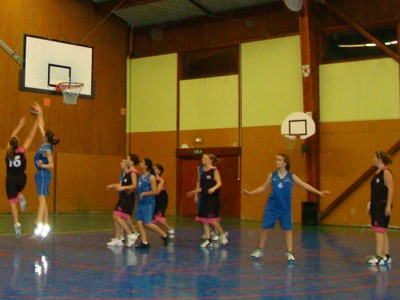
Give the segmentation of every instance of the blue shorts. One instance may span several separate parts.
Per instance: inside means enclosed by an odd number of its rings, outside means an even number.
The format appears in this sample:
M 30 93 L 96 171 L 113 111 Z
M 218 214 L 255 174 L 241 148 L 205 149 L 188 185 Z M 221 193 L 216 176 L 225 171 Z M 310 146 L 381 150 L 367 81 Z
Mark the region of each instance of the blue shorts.
M 291 209 L 287 210 L 274 210 L 270 208 L 267 206 L 265 210 L 263 219 L 262 224 L 262 228 L 265 229 L 271 229 L 275 228 L 275 225 L 277 221 L 279 221 L 282 229 L 286 231 L 292 230 L 293 227 L 292 222 L 292 214 Z
M 51 173 L 48 171 L 38 170 L 38 171 L 35 176 L 35 180 L 37 188 L 37 194 L 39 195 L 48 196 L 49 194 L 49 187 L 51 179 Z
M 138 203 L 136 209 L 136 221 L 141 221 L 145 224 L 149 224 L 152 223 L 153 216 L 155 207 L 155 201 L 146 201 L 138 200 Z

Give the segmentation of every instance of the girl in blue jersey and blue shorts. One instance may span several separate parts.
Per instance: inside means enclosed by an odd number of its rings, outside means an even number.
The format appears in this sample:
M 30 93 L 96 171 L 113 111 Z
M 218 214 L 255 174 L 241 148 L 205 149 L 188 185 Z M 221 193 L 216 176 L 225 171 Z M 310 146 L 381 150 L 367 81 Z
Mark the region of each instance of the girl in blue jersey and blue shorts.
M 53 146 L 57 145 L 60 141 L 51 130 L 44 130 L 44 121 L 42 111 L 40 104 L 34 103 L 33 107 L 37 111 L 39 118 L 39 128 L 43 137 L 43 142 L 35 155 L 34 159 L 35 167 L 37 168 L 37 172 L 35 178 L 39 203 L 38 211 L 37 224 L 34 234 L 43 238 L 47 236 L 51 229 L 48 223 L 48 210 L 46 198 L 49 194 L 49 187 L 51 180 L 51 174 L 50 170 L 54 168 L 53 155 L 54 153 Z
M 152 223 L 153 216 L 155 207 L 155 195 L 158 193 L 156 179 L 152 161 L 147 158 L 140 160 L 140 166 L 142 173 L 139 177 L 138 181 L 137 194 L 138 202 L 136 210 L 136 220 L 138 225 L 138 229 L 141 236 L 141 242 L 135 247 L 138 249 L 149 249 L 150 245 L 147 238 L 146 228 L 151 230 L 159 234 L 163 241 L 164 246 L 166 246 L 168 242 L 168 234 L 155 224 Z
M 243 189 L 243 193 L 247 195 L 256 195 L 265 191 L 271 186 L 272 189 L 267 202 L 264 213 L 258 247 L 251 255 L 253 259 L 261 258 L 264 253 L 263 247 L 264 248 L 267 238 L 268 231 L 274 229 L 276 221 L 279 221 L 282 229 L 285 231 L 287 247 L 288 253 L 287 251 L 288 262 L 294 262 L 295 260 L 293 253 L 292 217 L 292 191 L 294 183 L 307 190 L 322 196 L 329 194 L 329 191 L 320 191 L 299 179 L 300 178 L 290 172 L 290 160 L 288 155 L 280 153 L 276 157 L 276 165 L 277 171 L 269 174 L 267 179 L 263 185 L 251 191 Z

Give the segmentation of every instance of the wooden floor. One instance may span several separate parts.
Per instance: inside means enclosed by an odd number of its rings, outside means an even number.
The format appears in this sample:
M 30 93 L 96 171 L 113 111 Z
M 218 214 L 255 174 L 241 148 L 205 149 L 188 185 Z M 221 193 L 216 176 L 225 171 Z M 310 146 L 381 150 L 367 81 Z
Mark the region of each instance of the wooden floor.
M 390 230 L 393 263 L 389 266 L 369 267 L 365 262 L 365 257 L 374 253 L 374 234 L 367 228 L 329 227 L 306 227 L 296 226 L 294 232 L 296 264 L 292 265 L 286 262 L 284 233 L 277 228 L 268 238 L 264 259 L 257 261 L 251 260 L 250 255 L 257 243 L 260 222 L 245 222 L 237 220 L 223 220 L 222 224 L 229 233 L 229 243 L 224 246 L 216 244 L 210 249 L 200 249 L 200 226 L 191 219 L 170 220 L 176 228 L 176 238 L 165 248 L 157 235 L 150 234 L 151 250 L 142 252 L 133 248 L 110 248 L 105 245 L 113 235 L 111 215 L 55 215 L 50 218 L 54 229 L 49 237 L 40 242 L 37 238 L 29 238 L 33 227 L 34 216 L 22 216 L 23 237 L 17 240 L 14 235 L 10 215 L 0 216 L 1 235 L 0 254 L 1 273 L 0 278 L 0 299 L 7 299 L 181 299 L 398 299 L 400 287 L 400 270 L 398 261 L 400 245 L 400 230 Z

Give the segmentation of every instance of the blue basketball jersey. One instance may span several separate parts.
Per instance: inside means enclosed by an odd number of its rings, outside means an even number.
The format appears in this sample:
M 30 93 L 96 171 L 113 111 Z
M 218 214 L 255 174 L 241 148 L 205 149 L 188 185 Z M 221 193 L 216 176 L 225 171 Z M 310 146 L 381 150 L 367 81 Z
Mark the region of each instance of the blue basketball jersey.
M 36 153 L 34 158 L 34 162 L 37 169 L 40 169 L 47 170 L 40 167 L 38 162 L 40 159 L 43 163 L 44 164 L 48 164 L 48 158 L 45 154 L 46 150 L 50 150 L 50 151 L 53 155 L 53 146 L 50 144 L 42 144 Z
M 141 194 L 141 193 L 151 191 L 152 189 L 150 181 L 150 177 L 155 175 L 153 175 L 149 173 L 147 176 L 140 175 L 138 182 L 137 192 L 138 198 L 138 200 Z M 141 201 L 155 201 L 155 196 L 153 195 L 151 196 L 146 196 L 141 199 Z
M 291 209 L 292 195 L 292 191 L 294 182 L 292 173 L 288 172 L 284 178 L 280 178 L 277 170 L 272 175 L 271 180 L 272 190 L 269 196 L 268 202 L 268 206 L 273 209 L 278 210 L 286 210 Z

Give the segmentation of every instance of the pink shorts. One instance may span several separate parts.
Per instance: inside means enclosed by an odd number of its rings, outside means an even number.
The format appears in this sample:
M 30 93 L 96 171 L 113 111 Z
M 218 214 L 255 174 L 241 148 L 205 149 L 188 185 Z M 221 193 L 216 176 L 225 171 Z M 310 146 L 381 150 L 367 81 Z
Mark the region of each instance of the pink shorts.
M 372 226 L 372 230 L 377 233 L 385 233 L 387 230 L 387 228 L 375 226 Z
M 196 217 L 196 221 L 203 223 L 212 224 L 210 223 L 219 222 L 220 220 L 220 218 L 208 218 Z
M 113 216 L 116 216 L 120 217 L 125 220 L 130 220 L 131 218 L 132 217 L 128 214 L 126 214 L 122 212 L 118 211 L 114 211 L 113 214 Z
M 13 198 L 9 199 L 8 200 L 10 204 L 13 203 L 18 203 L 19 201 L 19 194 L 18 196 Z

